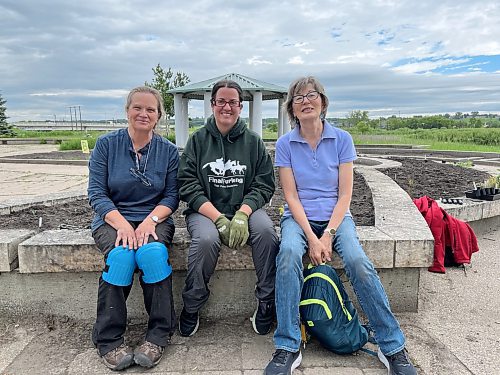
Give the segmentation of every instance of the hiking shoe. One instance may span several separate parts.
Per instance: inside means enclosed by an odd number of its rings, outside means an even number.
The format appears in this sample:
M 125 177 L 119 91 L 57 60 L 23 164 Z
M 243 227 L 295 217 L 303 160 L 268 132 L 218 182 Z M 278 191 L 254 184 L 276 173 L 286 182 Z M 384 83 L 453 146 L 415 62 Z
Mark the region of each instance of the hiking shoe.
M 146 341 L 134 350 L 134 359 L 135 363 L 143 367 L 150 368 L 157 365 L 160 361 L 164 352 L 164 348 L 148 341 Z
M 381 362 L 387 367 L 389 375 L 415 375 L 418 373 L 410 360 L 405 348 L 391 356 L 384 356 L 379 347 L 378 353 L 378 357 Z
M 274 301 L 265 302 L 259 301 L 256 309 L 251 319 L 253 328 L 256 333 L 262 335 L 268 334 L 271 330 L 275 314 L 275 305 Z
M 193 313 L 189 313 L 183 308 L 180 316 L 179 323 L 179 331 L 181 336 L 188 337 L 194 335 L 197 331 L 199 327 L 199 316 L 198 312 Z
M 101 357 L 105 365 L 112 370 L 119 371 L 127 368 L 133 364 L 134 360 L 134 355 L 132 349 L 128 346 L 123 343 L 120 346 L 112 350 Z
M 294 353 L 283 349 L 278 349 L 273 355 L 272 359 L 266 367 L 264 371 L 264 375 L 291 375 L 294 369 L 295 369 L 300 365 L 302 357 L 300 350 Z

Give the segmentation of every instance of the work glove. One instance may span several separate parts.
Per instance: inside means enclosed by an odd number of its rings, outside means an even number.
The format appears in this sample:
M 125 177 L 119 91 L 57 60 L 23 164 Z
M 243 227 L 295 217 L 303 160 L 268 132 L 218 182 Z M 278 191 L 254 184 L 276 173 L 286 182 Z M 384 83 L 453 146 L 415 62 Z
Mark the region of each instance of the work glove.
M 229 247 L 234 248 L 240 248 L 247 242 L 249 235 L 248 221 L 248 217 L 245 213 L 241 211 L 237 211 L 230 223 Z
M 231 222 L 226 217 L 223 213 L 216 220 L 215 222 L 214 222 L 219 233 L 220 238 L 222 243 L 227 246 L 229 245 L 230 233 L 230 226 Z

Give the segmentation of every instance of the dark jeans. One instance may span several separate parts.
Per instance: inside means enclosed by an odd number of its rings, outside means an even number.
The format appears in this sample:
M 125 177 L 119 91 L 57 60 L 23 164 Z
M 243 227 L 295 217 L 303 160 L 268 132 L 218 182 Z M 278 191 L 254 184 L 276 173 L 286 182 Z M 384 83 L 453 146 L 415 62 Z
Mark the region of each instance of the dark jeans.
M 101 275 L 99 281 L 97 305 L 97 315 L 92 334 L 92 339 L 101 356 L 118 347 L 124 342 L 123 336 L 126 330 L 127 316 L 126 301 L 133 285 L 124 287 L 112 285 L 103 280 Z M 141 276 L 139 278 L 141 287 L 143 291 L 144 306 L 149 316 L 148 325 L 145 339 L 150 342 L 163 347 L 167 345 L 170 336 L 174 333 L 176 321 L 172 291 L 172 274 L 165 279 L 159 282 L 151 284 L 144 283 Z M 106 260 L 108 254 L 115 246 L 116 230 L 108 224 L 104 224 L 92 233 L 97 246 L 104 255 Z M 172 241 L 175 229 L 174 225 L 170 222 L 162 222 L 156 226 L 156 233 L 160 242 L 165 244 L 168 248 Z M 135 229 L 139 223 L 130 222 Z M 155 242 L 151 235 L 147 242 Z

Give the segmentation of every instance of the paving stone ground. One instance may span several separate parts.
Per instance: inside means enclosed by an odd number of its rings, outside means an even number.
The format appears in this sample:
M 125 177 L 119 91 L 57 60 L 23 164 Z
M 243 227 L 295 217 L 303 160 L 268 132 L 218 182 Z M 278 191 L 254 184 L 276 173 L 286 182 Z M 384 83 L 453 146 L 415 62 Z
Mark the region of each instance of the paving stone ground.
M 500 228 L 479 235 L 480 253 L 474 254 L 472 266 L 465 274 L 462 269 L 448 268 L 446 274 L 432 274 L 425 270 L 421 270 L 421 296 L 419 313 L 397 314 L 407 338 L 407 346 L 411 356 L 421 374 L 452 375 L 459 374 L 497 374 L 500 367 L 500 280 L 498 270 L 500 266 Z M 35 316 L 16 317 L 2 315 L 0 319 L 0 374 L 10 375 L 39 374 L 49 375 L 62 374 L 106 374 L 113 373 L 102 365 L 90 341 L 93 316 L 84 321 L 76 321 Z M 199 332 L 193 338 L 184 338 L 176 334 L 161 363 L 147 373 L 164 374 L 189 374 L 252 375 L 261 374 L 273 351 L 272 335 L 258 336 L 253 332 L 247 317 L 239 317 L 226 320 L 222 317 L 217 321 L 202 320 Z M 306 347 L 302 364 L 294 374 L 302 375 L 323 374 L 386 374 L 385 370 L 377 359 L 364 353 L 354 356 L 340 356 L 332 354 L 313 343 Z M 144 329 L 144 321 L 135 321 L 130 324 L 126 339 L 132 344 L 140 343 Z M 124 373 L 142 373 L 147 372 L 137 367 L 133 367 Z

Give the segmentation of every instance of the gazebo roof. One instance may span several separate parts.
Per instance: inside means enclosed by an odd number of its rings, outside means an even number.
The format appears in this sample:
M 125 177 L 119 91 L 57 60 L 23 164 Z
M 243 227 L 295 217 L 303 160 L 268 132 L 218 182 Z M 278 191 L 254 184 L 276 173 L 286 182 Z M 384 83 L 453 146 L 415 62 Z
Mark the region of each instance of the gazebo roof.
M 252 101 L 253 97 L 252 92 L 262 92 L 262 96 L 263 100 L 282 99 L 287 92 L 287 89 L 283 87 L 261 81 L 235 73 L 231 73 L 196 83 L 189 84 L 181 87 L 170 90 L 167 92 L 174 94 L 183 94 L 184 98 L 203 100 L 204 98 L 204 93 L 211 91 L 215 83 L 223 79 L 228 79 L 237 82 L 241 87 L 243 91 L 243 99 L 247 101 Z

